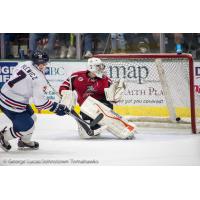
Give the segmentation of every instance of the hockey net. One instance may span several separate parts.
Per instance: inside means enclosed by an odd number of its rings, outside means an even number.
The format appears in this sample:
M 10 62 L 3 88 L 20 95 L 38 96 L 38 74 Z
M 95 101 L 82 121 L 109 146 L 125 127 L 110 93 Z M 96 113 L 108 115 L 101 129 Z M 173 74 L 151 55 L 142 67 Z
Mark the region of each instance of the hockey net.
M 107 75 L 114 79 L 124 78 L 126 83 L 126 90 L 123 98 L 118 105 L 115 106 L 115 111 L 123 115 L 128 116 L 129 119 L 133 121 L 140 122 L 144 125 L 148 125 L 153 124 L 153 126 L 159 126 L 159 124 L 163 127 L 174 127 L 181 128 L 190 127 L 192 133 L 197 133 L 198 131 L 200 115 L 200 96 L 197 95 L 194 90 L 194 73 L 193 60 L 191 54 L 100 54 L 95 56 L 101 58 L 106 66 Z

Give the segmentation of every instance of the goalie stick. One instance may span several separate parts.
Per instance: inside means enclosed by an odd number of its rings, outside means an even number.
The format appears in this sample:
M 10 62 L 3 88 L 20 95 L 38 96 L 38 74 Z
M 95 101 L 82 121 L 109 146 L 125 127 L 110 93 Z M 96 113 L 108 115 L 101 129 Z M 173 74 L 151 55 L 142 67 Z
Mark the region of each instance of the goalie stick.
M 89 136 L 93 136 L 94 134 L 94 130 L 90 129 L 92 128 L 102 119 L 104 115 L 101 113 L 90 123 L 88 123 L 85 121 L 72 109 L 70 113 L 68 114 L 71 116 L 79 123 Z
M 74 109 L 71 109 L 69 113 L 68 111 L 67 114 L 74 118 L 82 127 L 86 132 L 89 136 L 93 136 L 94 134 L 94 130 L 91 129 L 102 119 L 104 115 L 101 113 L 90 123 L 88 123 L 81 118 L 76 112 Z M 46 77 L 44 78 L 46 79 L 48 86 L 49 84 L 49 86 L 58 97 L 61 98 L 61 95 L 57 92 L 56 91 L 50 83 L 46 78 Z

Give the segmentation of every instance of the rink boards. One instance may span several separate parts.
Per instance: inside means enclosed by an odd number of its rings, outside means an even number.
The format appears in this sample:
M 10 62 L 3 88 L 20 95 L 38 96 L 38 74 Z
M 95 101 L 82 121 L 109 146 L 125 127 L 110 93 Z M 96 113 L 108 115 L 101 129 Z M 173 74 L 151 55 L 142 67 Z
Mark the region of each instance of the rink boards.
M 136 91 L 136 89 L 130 85 L 127 89 L 124 100 L 121 101 L 120 104 L 114 106 L 114 110 L 121 115 L 133 116 L 164 116 L 162 117 L 168 116 L 168 112 L 165 104 L 165 100 L 161 90 L 157 89 L 156 91 L 154 87 L 146 87 L 149 89 L 140 88 L 138 87 Z M 59 86 L 61 85 L 64 80 L 74 72 L 84 70 L 86 69 L 86 62 L 84 61 L 76 62 L 78 61 L 66 61 L 68 62 L 62 61 L 52 61 L 47 70 L 46 75 L 47 78 L 54 88 L 58 91 Z M 17 61 L 0 61 L 0 88 L 10 77 L 15 66 L 21 62 Z M 190 117 L 190 112 L 189 108 L 181 107 L 174 108 L 179 116 L 186 117 Z M 200 85 L 199 81 L 200 73 L 200 62 L 195 62 L 195 75 L 196 87 Z M 54 101 L 58 101 L 58 98 L 52 90 L 47 91 L 47 98 Z M 41 111 L 41 113 L 49 114 L 49 111 Z M 38 110 L 33 106 L 32 106 L 35 112 L 38 113 Z M 78 111 L 81 109 L 77 106 L 76 109 Z M 199 110 L 196 112 L 200 114 Z M 131 80 L 126 80 L 129 82 Z

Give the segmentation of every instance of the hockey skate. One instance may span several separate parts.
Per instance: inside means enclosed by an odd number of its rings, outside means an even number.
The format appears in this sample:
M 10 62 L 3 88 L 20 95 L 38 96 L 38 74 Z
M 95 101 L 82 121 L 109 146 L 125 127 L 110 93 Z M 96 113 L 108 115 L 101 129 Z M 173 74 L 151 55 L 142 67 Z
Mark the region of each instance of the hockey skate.
M 7 127 L 6 127 L 1 131 L 0 132 L 0 146 L 3 150 L 7 152 L 8 151 L 11 149 L 11 146 L 9 142 L 4 139 L 4 134 L 5 132 Z
M 127 137 L 126 140 L 134 140 L 135 138 L 135 136 L 133 135 L 131 135 Z
M 19 139 L 18 144 L 18 149 L 21 150 L 35 150 L 39 149 L 39 143 L 34 141 L 32 141 L 28 143 L 23 142 L 21 139 Z

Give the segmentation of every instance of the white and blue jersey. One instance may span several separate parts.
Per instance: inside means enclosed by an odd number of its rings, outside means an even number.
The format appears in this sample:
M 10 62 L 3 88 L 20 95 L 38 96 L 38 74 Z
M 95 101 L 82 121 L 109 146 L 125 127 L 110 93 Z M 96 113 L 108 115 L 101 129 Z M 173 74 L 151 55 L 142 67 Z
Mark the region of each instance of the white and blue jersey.
M 47 99 L 45 92 L 48 86 L 47 82 L 43 73 L 34 66 L 33 66 L 31 61 L 27 61 L 18 65 L 14 70 L 12 75 L 8 81 L 4 84 L 0 91 L 0 106 L 1 106 L 11 111 L 20 113 L 26 110 L 26 108 L 29 103 L 30 98 L 32 98 L 34 105 L 35 103 L 36 108 L 40 110 L 49 109 L 52 107 L 53 102 Z

